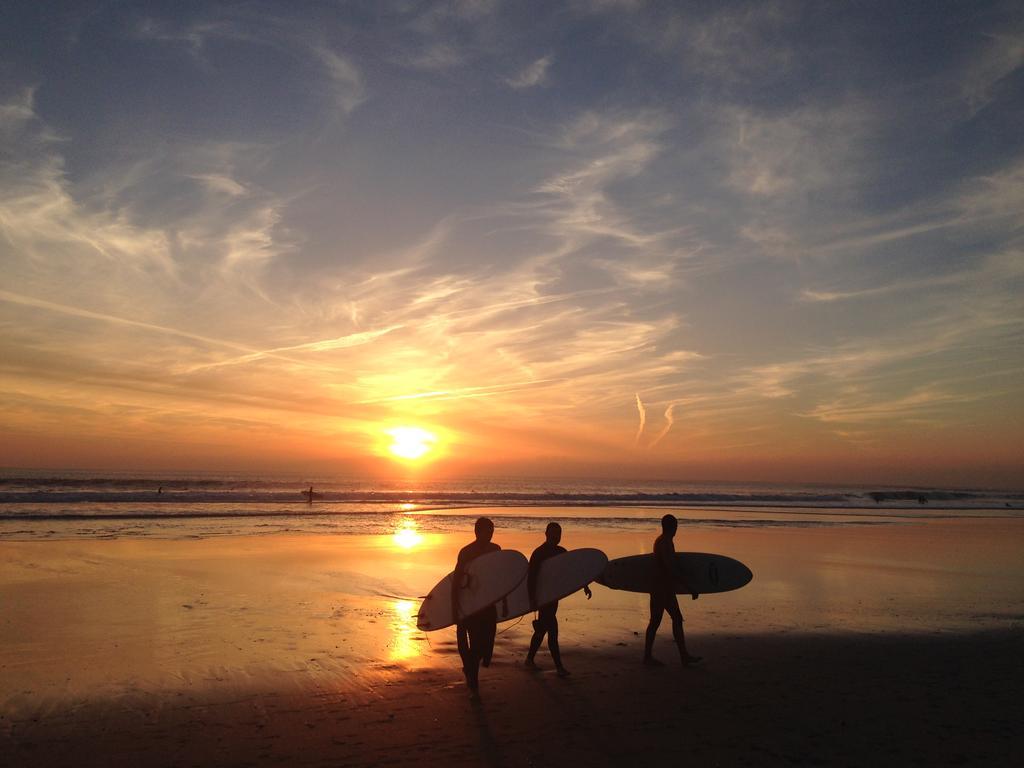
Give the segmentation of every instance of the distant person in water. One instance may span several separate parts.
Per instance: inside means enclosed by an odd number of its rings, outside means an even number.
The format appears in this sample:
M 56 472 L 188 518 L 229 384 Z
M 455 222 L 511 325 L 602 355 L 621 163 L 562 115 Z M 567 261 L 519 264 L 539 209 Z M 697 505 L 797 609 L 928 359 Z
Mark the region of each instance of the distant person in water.
M 667 514 L 661 519 L 662 533 L 656 539 L 654 545 L 654 559 L 655 577 L 654 588 L 650 596 L 650 620 L 645 635 L 644 664 L 651 666 L 664 666 L 652 654 L 654 640 L 664 612 L 668 612 L 672 620 L 673 636 L 678 647 L 681 660 L 684 665 L 691 665 L 700 661 L 702 657 L 690 655 L 686 648 L 683 627 L 683 618 L 676 595 L 676 585 L 681 584 L 689 592 L 685 577 L 678 566 L 673 539 L 678 529 L 678 522 L 674 515 Z M 691 592 L 692 599 L 696 600 L 699 595 L 695 592 Z
M 314 489 L 312 484 L 308 490 L 303 492 L 307 497 L 307 501 L 310 505 L 312 503 L 314 495 Z
M 546 634 L 548 638 L 548 647 L 556 667 L 557 673 L 560 677 L 567 677 L 569 673 L 562 663 L 558 639 L 558 630 L 557 617 L 558 601 L 538 606 L 538 617 L 533 623 L 534 632 L 525 662 L 527 668 L 535 670 L 541 669 L 535 663 L 534 658 Z M 547 525 L 545 533 L 546 541 L 533 551 L 530 559 L 527 580 L 529 597 L 531 606 L 536 606 L 536 596 L 537 582 L 541 564 L 550 557 L 567 552 L 559 543 L 563 531 L 558 523 L 552 522 Z M 589 586 L 585 586 L 584 591 L 588 599 L 593 596 Z
M 500 550 L 500 546 L 491 541 L 494 531 L 494 524 L 489 518 L 481 517 L 475 523 L 475 540 L 460 550 L 453 576 L 452 603 L 452 613 L 456 620 L 457 643 L 467 684 L 474 696 L 478 696 L 479 665 L 489 667 L 492 656 L 497 627 L 497 610 L 493 605 L 465 618 L 461 617 L 458 602 L 458 592 L 464 585 L 466 567 L 479 556 Z

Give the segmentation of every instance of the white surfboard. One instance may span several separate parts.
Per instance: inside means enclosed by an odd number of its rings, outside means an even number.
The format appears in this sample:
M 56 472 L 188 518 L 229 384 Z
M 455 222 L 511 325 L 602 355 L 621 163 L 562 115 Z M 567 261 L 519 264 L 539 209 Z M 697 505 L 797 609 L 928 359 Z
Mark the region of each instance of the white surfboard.
M 528 561 L 522 553 L 511 550 L 501 550 L 482 555 L 470 562 L 465 571 L 467 580 L 458 590 L 459 621 L 493 605 L 514 590 L 526 578 Z M 457 623 L 452 614 L 452 572 L 433 588 L 421 604 L 417 618 L 417 627 L 424 631 L 435 631 Z
M 747 566 L 732 558 L 715 554 L 687 552 L 677 552 L 676 559 L 679 567 L 686 578 L 686 584 L 676 584 L 676 594 L 688 594 L 692 592 L 699 594 L 724 592 L 741 588 L 752 580 L 753 574 Z M 611 560 L 597 582 L 612 589 L 635 592 L 650 593 L 655 583 L 655 556 L 650 554 L 618 558 Z
M 536 589 L 536 605 L 531 605 L 528 592 L 528 584 L 526 579 L 503 599 L 496 604 L 499 621 L 504 621 L 528 614 L 542 606 L 569 596 L 595 580 L 604 570 L 609 560 L 602 551 L 591 548 L 580 548 L 556 555 L 543 561 L 539 567 Z

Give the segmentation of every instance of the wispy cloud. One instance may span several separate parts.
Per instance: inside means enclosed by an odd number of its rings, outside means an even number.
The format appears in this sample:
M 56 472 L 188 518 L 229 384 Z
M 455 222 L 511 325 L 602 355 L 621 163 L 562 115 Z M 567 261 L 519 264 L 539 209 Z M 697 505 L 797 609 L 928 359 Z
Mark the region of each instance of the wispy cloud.
M 847 103 L 799 107 L 782 115 L 766 114 L 747 108 L 730 107 L 721 111 L 720 118 L 727 130 L 722 139 L 731 145 L 728 154 L 732 168 L 728 180 L 734 188 L 751 195 L 770 198 L 776 202 L 783 196 L 805 195 L 816 190 L 853 187 L 864 171 L 861 165 L 865 150 L 864 143 L 878 122 L 872 106 L 864 101 L 855 100 Z
M 958 394 L 944 391 L 935 387 L 926 385 L 915 389 L 909 393 L 887 399 L 879 398 L 876 393 L 863 392 L 856 396 L 844 397 L 830 403 L 818 405 L 805 415 L 826 423 L 836 423 L 850 427 L 876 422 L 890 423 L 894 421 L 922 423 L 927 421 L 935 422 L 949 406 L 978 401 L 979 395 Z
M 248 354 L 220 361 L 192 366 L 185 371 L 189 373 L 225 366 L 245 364 L 271 357 L 279 357 L 281 353 L 290 352 L 321 352 L 346 349 L 371 343 L 382 336 L 402 328 L 402 324 L 370 331 L 365 331 L 334 338 L 320 340 L 253 352 Z
M 677 404 L 673 403 L 668 405 L 664 413 L 665 424 L 661 430 L 652 441 L 649 447 L 652 448 L 656 447 L 669 432 L 674 424 L 674 409 Z
M 101 322 L 133 327 L 162 334 L 177 336 L 199 342 L 242 351 L 249 351 L 246 347 L 229 341 L 165 326 L 145 322 L 48 301 L 7 291 L 0 290 L 0 300 L 24 306 Z
M 320 62 L 333 85 L 336 101 L 342 112 L 348 113 L 354 110 L 365 98 L 365 91 L 361 74 L 351 61 L 345 56 L 323 44 L 313 44 L 309 46 L 310 55 Z
M 770 1 L 722 8 L 700 20 L 677 19 L 661 28 L 662 44 L 674 42 L 677 37 L 683 44 L 690 64 L 726 82 L 761 80 L 769 73 L 768 77 L 777 77 L 789 71 L 797 57 L 786 31 L 800 16 L 793 3 Z
M 506 79 L 507 86 L 515 90 L 519 90 L 536 87 L 546 84 L 548 77 L 548 71 L 554 58 L 549 54 L 534 61 L 512 77 Z
M 184 21 L 149 16 L 135 22 L 132 33 L 136 38 L 174 45 L 183 45 L 195 58 L 206 61 L 218 54 L 217 47 L 225 43 L 246 45 L 282 51 L 289 56 L 301 56 L 316 65 L 328 86 L 334 102 L 343 114 L 348 114 L 366 98 L 362 76 L 350 57 L 329 44 L 323 28 L 283 8 L 274 13 L 253 14 L 243 6 L 233 8 L 210 4 L 197 18 Z
M 434 71 L 444 70 L 464 64 L 466 58 L 464 54 L 451 45 L 446 43 L 438 43 L 419 50 L 410 51 L 402 60 L 405 65 L 419 70 Z
M 646 409 L 638 393 L 635 396 L 639 419 L 639 422 L 636 434 L 634 440 L 634 446 L 638 445 L 644 430 L 646 422 Z
M 972 116 L 987 106 L 997 95 L 1000 85 L 1024 66 L 1024 29 L 1018 21 L 1017 27 L 987 35 L 980 54 L 968 66 L 963 76 L 961 87 L 962 96 Z
M 904 280 L 867 288 L 839 291 L 817 290 L 804 289 L 800 295 L 804 301 L 813 302 L 832 302 L 882 297 L 889 295 L 910 292 L 922 292 L 941 287 L 948 287 L 962 285 L 971 281 L 976 277 L 976 272 L 959 272 L 950 274 L 915 280 Z
M 483 386 L 465 387 L 461 388 L 399 395 L 381 398 L 373 398 L 360 401 L 361 404 L 393 403 L 402 401 L 421 400 L 452 400 L 456 399 L 486 397 L 504 394 L 509 394 L 557 382 L 559 379 L 544 379 Z

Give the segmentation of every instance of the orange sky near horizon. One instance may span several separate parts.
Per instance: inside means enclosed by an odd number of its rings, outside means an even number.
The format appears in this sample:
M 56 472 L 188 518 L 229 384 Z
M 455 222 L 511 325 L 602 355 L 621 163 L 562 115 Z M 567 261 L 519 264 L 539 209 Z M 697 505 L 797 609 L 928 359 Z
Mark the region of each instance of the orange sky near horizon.
M 346 402 L 329 394 L 338 389 L 331 372 L 315 375 L 313 366 L 265 360 L 228 384 L 194 387 L 150 377 L 126 376 L 124 381 L 36 381 L 24 393 L 35 400 L 35 408 L 4 414 L 7 439 L 0 446 L 0 464 L 6 467 L 301 472 L 386 478 L 439 479 L 473 476 L 564 476 L 627 479 L 982 485 L 1013 487 L 1018 475 L 1017 426 L 1011 419 L 993 423 L 972 441 L 947 425 L 922 423 L 875 428 L 855 440 L 834 434 L 829 424 L 786 413 L 774 400 L 722 396 L 733 407 L 674 406 L 671 423 L 662 412 L 647 412 L 642 427 L 636 399 L 623 390 L 618 402 L 607 392 L 594 392 L 571 381 L 554 381 L 532 389 L 490 391 L 469 387 L 463 392 L 420 391 L 389 375 L 389 389 L 369 389 L 361 402 Z M 421 458 L 407 460 L 390 452 L 395 427 L 423 428 L 438 437 Z M 423 366 L 411 379 L 426 382 L 439 375 Z M 591 408 L 570 405 L 574 398 L 595 403 Z M 376 352 L 371 362 L 384 367 L 387 357 Z M 297 393 L 294 397 L 267 394 L 275 391 Z M 139 368 L 138 361 L 119 369 Z

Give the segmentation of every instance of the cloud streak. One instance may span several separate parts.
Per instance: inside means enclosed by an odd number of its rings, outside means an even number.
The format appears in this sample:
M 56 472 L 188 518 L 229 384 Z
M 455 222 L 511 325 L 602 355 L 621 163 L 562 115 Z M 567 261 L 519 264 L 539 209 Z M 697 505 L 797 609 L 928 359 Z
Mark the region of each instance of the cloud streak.
M 395 325 L 386 328 L 356 333 L 330 339 L 325 339 L 253 352 L 248 354 L 220 361 L 192 366 L 185 371 L 191 373 L 226 366 L 241 365 L 269 358 L 290 359 L 281 357 L 281 353 L 290 352 L 322 352 L 343 349 L 347 349 L 368 344 L 389 333 L 401 329 L 402 325 Z
M 650 444 L 649 448 L 655 448 L 669 432 L 674 424 L 674 410 L 676 403 L 671 403 L 666 409 L 664 413 L 665 424 Z
M 544 85 L 548 79 L 548 72 L 553 59 L 552 55 L 547 55 L 536 60 L 530 64 L 513 77 L 506 79 L 507 86 L 515 90 L 521 90 Z
M 640 398 L 638 392 L 635 397 L 639 420 L 637 431 L 634 440 L 634 448 L 638 445 L 644 431 L 646 420 L 646 409 Z
M 229 348 L 239 351 L 252 352 L 247 347 L 228 341 L 178 329 L 74 307 L 14 293 L 0 289 L 0 300 L 20 305 L 90 320 L 142 329 L 156 333 L 176 336 L 205 344 Z

